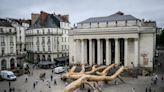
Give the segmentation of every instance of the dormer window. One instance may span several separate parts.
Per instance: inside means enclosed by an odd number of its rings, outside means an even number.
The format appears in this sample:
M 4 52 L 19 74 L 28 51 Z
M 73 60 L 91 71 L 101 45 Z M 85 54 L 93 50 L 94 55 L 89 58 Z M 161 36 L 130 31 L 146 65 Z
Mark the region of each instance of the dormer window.
M 0 30 L 3 34 L 3 28 L 0 28 Z
M 106 25 L 108 28 L 108 22 L 107 20 Z
M 125 22 L 125 26 L 127 26 L 127 19 Z
M 43 30 L 43 34 L 45 34 L 44 29 Z
M 37 30 L 37 34 L 39 34 L 39 30 Z
M 9 29 L 10 34 L 11 33 L 11 29 Z
M 91 29 L 91 21 L 89 24 L 89 25 Z
M 97 24 L 99 28 L 99 21 Z

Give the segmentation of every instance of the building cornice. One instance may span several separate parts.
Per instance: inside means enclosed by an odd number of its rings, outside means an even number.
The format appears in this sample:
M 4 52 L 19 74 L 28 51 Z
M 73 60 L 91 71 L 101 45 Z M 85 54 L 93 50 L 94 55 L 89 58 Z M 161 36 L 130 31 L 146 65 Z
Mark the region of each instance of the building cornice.
M 76 35 L 92 35 L 107 34 L 122 34 L 122 33 L 126 34 L 127 32 L 127 34 L 132 33 L 155 33 L 155 28 L 153 27 L 114 27 L 112 28 L 97 28 L 83 29 L 75 29 L 69 32 L 70 37 L 71 36 Z

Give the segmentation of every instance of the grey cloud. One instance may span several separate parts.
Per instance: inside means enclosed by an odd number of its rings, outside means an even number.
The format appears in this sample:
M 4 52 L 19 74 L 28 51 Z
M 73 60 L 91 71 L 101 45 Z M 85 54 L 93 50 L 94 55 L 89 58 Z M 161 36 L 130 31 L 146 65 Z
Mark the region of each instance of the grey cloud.
M 42 10 L 52 13 L 54 12 L 56 13 L 69 14 L 70 16 L 70 20 L 72 24 L 76 23 L 85 19 L 90 18 L 88 17 L 105 16 L 110 15 L 118 11 L 122 11 L 126 14 L 131 14 L 141 19 L 144 18 L 148 20 L 156 20 L 158 25 L 161 27 L 164 27 L 164 18 L 163 20 L 164 12 L 164 0 L 1 0 L 0 7 L 0 17 L 5 17 L 24 18 L 30 18 L 32 12 L 39 12 Z

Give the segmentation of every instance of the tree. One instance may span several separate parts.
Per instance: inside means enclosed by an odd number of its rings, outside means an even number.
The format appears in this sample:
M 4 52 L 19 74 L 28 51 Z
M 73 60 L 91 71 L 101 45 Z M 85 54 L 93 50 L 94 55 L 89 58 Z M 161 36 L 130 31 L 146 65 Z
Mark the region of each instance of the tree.
M 112 64 L 108 66 L 103 66 L 97 67 L 97 65 L 93 65 L 91 70 L 90 71 L 86 71 L 85 66 L 86 65 L 81 65 L 81 71 L 79 72 L 75 72 L 76 66 L 73 66 L 70 70 L 70 71 L 64 74 L 62 78 L 62 79 L 66 80 L 67 79 L 72 79 L 76 81 L 74 81 L 67 86 L 66 87 L 64 91 L 65 92 L 72 92 L 81 86 L 81 85 L 86 84 L 90 86 L 93 90 L 97 90 L 99 89 L 95 86 L 92 86 L 90 82 L 91 82 L 91 81 L 95 83 L 95 85 L 96 85 L 98 81 L 110 81 L 115 79 L 119 77 L 120 78 L 119 76 L 123 71 L 127 69 L 126 67 L 122 66 L 112 75 L 111 76 L 107 76 L 109 70 L 116 66 L 115 64 Z

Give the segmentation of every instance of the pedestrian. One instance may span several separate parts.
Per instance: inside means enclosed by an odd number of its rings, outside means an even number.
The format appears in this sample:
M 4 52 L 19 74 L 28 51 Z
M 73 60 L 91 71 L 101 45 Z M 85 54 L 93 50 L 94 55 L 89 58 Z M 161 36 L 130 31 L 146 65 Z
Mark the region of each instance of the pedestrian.
M 34 81 L 33 86 L 34 90 L 35 89 L 35 85 L 36 86 Z
M 9 92 L 12 92 L 12 88 L 11 89 L 10 87 Z
M 145 92 L 148 92 L 148 90 L 146 86 Z
M 11 84 L 10 80 L 9 83 L 9 89 L 11 85 Z
M 28 80 L 28 75 L 26 75 L 25 82 L 29 81 Z
M 149 92 L 153 91 L 152 90 L 150 86 L 149 88 Z
M 53 80 L 53 76 L 51 74 L 50 79 L 51 77 L 51 82 Z
M 132 88 L 132 92 L 135 92 L 135 88 Z
M 53 68 L 52 70 L 52 75 L 53 73 Z
M 36 82 L 36 86 L 38 84 L 38 80 L 36 78 L 35 84 Z
M 13 92 L 15 92 L 15 88 L 13 87 L 12 91 L 13 89 Z
M 163 77 L 162 75 L 161 78 L 162 82 L 164 78 Z
M 3 91 L 6 92 L 6 90 Z
M 54 81 L 54 85 L 57 85 L 56 80 L 55 78 Z

